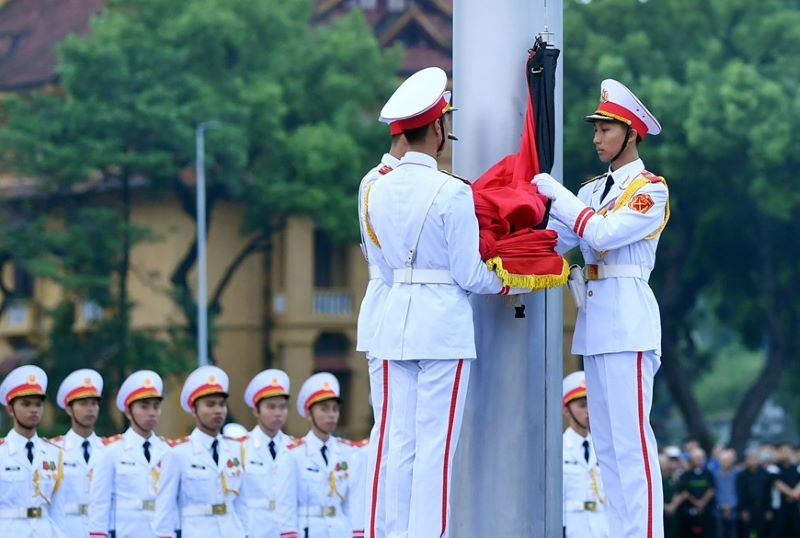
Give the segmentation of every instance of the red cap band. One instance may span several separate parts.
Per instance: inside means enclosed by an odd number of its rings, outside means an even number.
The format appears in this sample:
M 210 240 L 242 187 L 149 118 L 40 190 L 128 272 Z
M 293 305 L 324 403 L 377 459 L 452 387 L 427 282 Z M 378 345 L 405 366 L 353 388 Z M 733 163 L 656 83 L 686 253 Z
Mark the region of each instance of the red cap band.
M 603 115 L 615 120 L 622 121 L 634 128 L 642 139 L 646 137 L 648 129 L 645 123 L 636 115 L 625 107 L 609 101 L 600 103 L 595 113 Z
M 430 108 L 418 115 L 408 118 L 396 120 L 391 125 L 396 125 L 403 131 L 411 130 L 431 124 L 442 116 L 447 109 L 448 103 L 443 94 L 438 101 Z

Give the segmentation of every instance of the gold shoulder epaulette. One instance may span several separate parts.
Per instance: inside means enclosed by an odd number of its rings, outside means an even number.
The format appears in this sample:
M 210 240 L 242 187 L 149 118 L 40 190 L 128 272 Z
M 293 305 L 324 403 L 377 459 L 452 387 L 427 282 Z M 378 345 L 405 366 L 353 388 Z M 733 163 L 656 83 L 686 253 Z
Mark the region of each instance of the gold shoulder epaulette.
M 59 449 L 60 451 L 63 448 L 51 440 L 46 438 L 44 438 L 43 441 L 48 444 Z
M 462 182 L 467 185 L 471 185 L 470 181 L 449 171 L 443 169 L 439 171 L 458 180 Z
M 292 442 L 287 445 L 286 447 L 288 450 L 292 450 L 304 444 L 304 439 L 302 438 L 295 438 Z
M 365 439 L 358 441 L 359 440 L 354 440 L 342 438 L 339 438 L 340 442 L 348 446 L 357 448 L 361 448 L 369 444 L 369 438 Z
M 169 439 L 166 441 L 168 445 L 168 446 L 173 447 L 183 444 L 189 441 L 190 437 L 188 435 L 177 439 Z
M 101 442 L 102 442 L 103 445 L 107 446 L 122 439 L 124 435 L 120 434 L 118 434 L 111 436 L 102 438 Z
M 602 173 L 598 175 L 590 178 L 586 180 L 581 183 L 581 186 L 584 186 L 607 176 L 607 173 Z

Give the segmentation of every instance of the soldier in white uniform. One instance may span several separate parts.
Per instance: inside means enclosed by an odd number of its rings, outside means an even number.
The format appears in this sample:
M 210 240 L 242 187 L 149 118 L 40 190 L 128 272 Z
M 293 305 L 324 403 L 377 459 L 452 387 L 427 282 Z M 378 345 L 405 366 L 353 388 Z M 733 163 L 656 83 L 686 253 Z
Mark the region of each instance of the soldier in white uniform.
M 290 454 L 296 460 L 300 475 L 298 486 L 298 518 L 302 536 L 309 538 L 350 538 L 355 536 L 349 517 L 351 512 L 351 447 L 332 434 L 338 425 L 339 413 L 340 385 L 334 375 L 321 371 L 306 380 L 300 390 L 297 402 L 297 412 L 309 421 L 312 427 L 306 436 L 289 445 Z
M 66 411 L 70 418 L 72 427 L 67 433 L 52 440 L 64 452 L 64 473 L 59 495 L 55 496 L 60 508 L 56 524 L 68 537 L 107 537 L 109 529 L 109 516 L 111 500 L 111 473 L 105 460 L 104 445 L 94 430 L 99 413 L 101 396 L 103 388 L 103 379 L 97 371 L 89 369 L 80 369 L 69 374 L 60 385 L 57 395 L 57 405 Z
M 233 502 L 239 493 L 242 476 L 242 446 L 240 442 L 222 436 L 221 431 L 227 415 L 228 375 L 216 366 L 204 366 L 193 371 L 184 383 L 180 398 L 182 408 L 193 416 L 196 427 L 189 436 L 177 441 L 161 462 L 161 484 L 156 499 L 154 529 L 157 537 L 175 537 L 174 514 L 179 514 L 182 538 L 245 538 L 247 534 L 233 507 Z
M 288 375 L 283 370 L 269 369 L 259 373 L 249 383 L 244 394 L 245 403 L 252 409 L 258 423 L 243 441 L 243 453 L 242 464 L 245 470 L 240 491 L 234 503 L 237 512 L 250 538 L 299 538 L 297 516 L 297 492 L 298 472 L 296 460 L 290 456 L 287 447 L 294 440 L 282 431 L 288 416 L 288 406 L 290 383 Z
M 45 395 L 47 386 L 47 375 L 38 367 L 29 365 L 19 367 L 10 372 L 0 385 L 0 403 L 6 406 L 8 414 L 13 419 L 13 428 L 0 443 L 0 536 L 11 538 L 68 538 L 53 521 L 59 519 L 58 504 L 55 500 L 63 474 L 63 452 L 55 445 L 37 436 L 37 428 L 43 416 Z
M 562 253 L 579 245 L 586 264 L 582 275 L 573 270 L 570 283 L 579 305 L 572 352 L 584 356 L 589 405 L 595 430 L 594 438 L 609 501 L 608 518 L 612 536 L 623 538 L 661 538 L 663 534 L 663 496 L 656 440 L 649 422 L 654 376 L 660 364 L 661 338 L 659 308 L 647 281 L 654 266 L 659 237 L 669 217 L 668 190 L 664 179 L 647 171 L 638 153 L 638 141 L 660 132 L 660 124 L 628 88 L 613 79 L 602 82 L 601 98 L 596 112 L 587 118 L 594 126 L 594 142 L 600 160 L 610 163 L 608 172 L 583 186 L 576 197 L 548 174 L 538 174 L 533 181 L 541 193 L 552 199 L 551 225 L 558 233 L 558 250 Z
M 375 182 L 398 166 L 401 158 L 407 150 L 407 142 L 399 127 L 394 124 L 389 124 L 392 141 L 389 151 L 383 155 L 378 165 L 373 168 L 362 178 L 359 189 L 359 222 L 362 241 L 362 250 L 369 267 L 369 281 L 360 307 L 357 328 L 357 351 L 366 352 L 370 381 L 370 401 L 373 411 L 374 422 L 370 437 L 370 445 L 366 451 L 365 485 L 368 489 L 365 498 L 365 535 L 371 538 L 385 538 L 385 480 L 387 448 L 387 431 L 385 417 L 388 411 L 384 406 L 384 394 L 389 385 L 383 382 L 388 376 L 388 362 L 369 353 L 371 343 L 389 288 L 380 277 L 380 272 L 377 265 L 370 263 L 366 242 L 371 242 L 378 247 L 374 231 L 366 218 L 368 207 L 368 194 Z
M 564 414 L 569 423 L 563 435 L 563 501 L 565 532 L 565 538 L 610 538 L 605 510 L 606 500 L 591 435 L 589 431 L 589 415 L 586 397 L 586 385 L 584 372 L 578 371 L 570 374 L 563 380 L 562 400 L 564 408 Z
M 388 361 L 388 390 L 384 389 L 389 430 L 386 481 L 386 535 L 418 538 L 448 535 L 450 480 L 454 453 L 459 439 L 471 362 L 476 356 L 472 311 L 467 292 L 489 294 L 508 293 L 495 273 L 488 270 L 479 255 L 478 225 L 471 188 L 460 180 L 438 171 L 437 159 L 447 145 L 450 109 L 446 75 L 440 68 L 427 68 L 409 77 L 395 92 L 381 111 L 381 121 L 394 122 L 404 132 L 410 148 L 395 169 L 376 182 L 369 193 L 365 222 L 375 231 L 375 241 L 366 241 L 369 260 L 378 266 L 384 281 L 390 286 L 370 347 L 371 355 Z
M 161 404 L 163 396 L 163 381 L 157 373 L 149 370 L 140 370 L 129 375 L 119 389 L 116 400 L 117 408 L 124 413 L 130 425 L 127 431 L 103 440 L 106 447 L 105 455 L 109 466 L 112 485 L 112 505 L 109 527 L 115 530 L 115 538 L 153 538 L 155 534 L 152 529 L 156 495 L 160 486 L 161 462 L 169 447 L 163 439 L 155 434 L 161 414 Z

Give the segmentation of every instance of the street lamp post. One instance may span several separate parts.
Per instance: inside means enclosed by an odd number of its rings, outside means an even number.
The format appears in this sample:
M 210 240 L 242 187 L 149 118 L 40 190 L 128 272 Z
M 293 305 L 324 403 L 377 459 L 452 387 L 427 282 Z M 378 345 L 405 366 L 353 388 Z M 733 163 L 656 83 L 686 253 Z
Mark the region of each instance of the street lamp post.
M 196 202 L 198 283 L 197 298 L 197 332 L 198 366 L 204 366 L 209 364 L 208 353 L 207 288 L 206 234 L 206 196 L 205 173 L 205 131 L 219 125 L 214 121 L 199 123 L 196 129 Z

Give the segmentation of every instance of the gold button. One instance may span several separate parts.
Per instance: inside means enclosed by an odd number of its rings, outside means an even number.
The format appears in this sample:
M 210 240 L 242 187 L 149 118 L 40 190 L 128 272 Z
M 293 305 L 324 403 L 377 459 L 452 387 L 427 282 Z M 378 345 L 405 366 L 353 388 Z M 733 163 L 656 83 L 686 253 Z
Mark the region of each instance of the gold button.
M 591 297 L 593 296 L 593 291 L 589 290 L 591 291 L 588 291 L 588 296 Z

